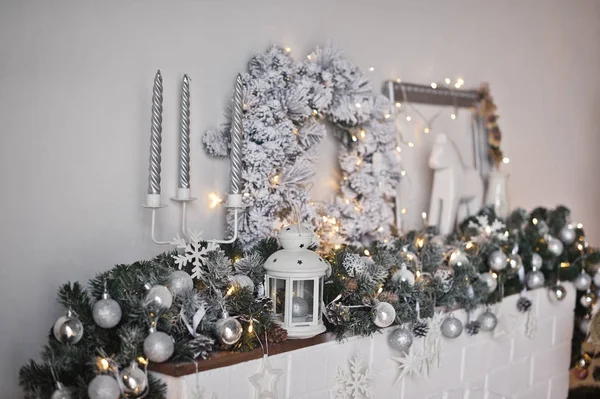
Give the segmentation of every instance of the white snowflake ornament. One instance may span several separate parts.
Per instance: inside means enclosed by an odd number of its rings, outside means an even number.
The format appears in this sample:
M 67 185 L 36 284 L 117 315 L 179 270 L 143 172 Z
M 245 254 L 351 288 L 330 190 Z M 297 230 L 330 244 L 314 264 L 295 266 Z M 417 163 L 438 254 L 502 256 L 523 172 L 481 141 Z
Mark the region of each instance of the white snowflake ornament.
M 473 241 L 480 243 L 484 243 L 488 241 L 493 238 L 495 238 L 501 241 L 506 241 L 507 239 L 505 232 L 506 226 L 502 221 L 498 219 L 494 219 L 490 225 L 488 215 L 480 215 L 476 217 L 477 222 L 470 221 L 467 227 L 475 229 L 478 233 L 478 237 L 473 237 Z
M 336 386 L 331 393 L 333 398 L 338 399 L 356 399 L 373 398 L 373 394 L 371 386 L 369 384 L 374 377 L 374 376 L 369 367 L 364 366 L 364 361 L 360 356 L 356 356 L 349 360 L 349 373 L 339 368 L 338 369 L 334 377 L 336 384 Z
M 203 247 L 202 232 L 190 232 L 190 237 L 188 242 L 178 234 L 174 239 L 174 243 L 178 249 L 183 249 L 183 253 L 172 255 L 179 270 L 190 263 L 194 266 L 190 277 L 198 279 L 203 273 L 202 266 L 208 257 L 208 253 L 217 249 L 218 245 L 213 242 L 207 242 L 206 247 Z
M 351 253 L 347 253 L 343 261 L 342 265 L 350 277 L 353 277 L 359 273 L 364 272 L 367 266 L 365 262 L 360 255 L 355 254 Z

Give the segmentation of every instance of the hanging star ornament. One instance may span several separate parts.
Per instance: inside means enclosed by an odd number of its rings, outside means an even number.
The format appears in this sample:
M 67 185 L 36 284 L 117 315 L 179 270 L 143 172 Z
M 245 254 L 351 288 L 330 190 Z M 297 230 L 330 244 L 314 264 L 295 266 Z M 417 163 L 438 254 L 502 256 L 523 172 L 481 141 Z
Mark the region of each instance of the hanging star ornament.
M 426 360 L 426 356 L 423 355 L 423 351 L 419 350 L 412 350 L 412 347 L 404 356 L 396 357 L 390 357 L 390 359 L 398 363 L 399 365 L 397 368 L 401 371 L 393 386 L 397 386 L 400 382 L 405 376 L 411 376 L 416 373 L 420 373 L 424 360 Z
M 249 377 L 249 381 L 255 389 L 255 399 L 277 399 L 277 385 L 284 371 L 280 369 L 273 369 L 271 366 L 267 355 L 265 354 L 263 357 L 260 369 L 257 373 Z
M 495 311 L 498 321 L 497 327 L 494 329 L 493 336 L 495 338 L 497 338 L 507 334 L 511 334 L 514 330 L 519 315 L 512 312 L 503 312 L 501 308 L 496 312 Z

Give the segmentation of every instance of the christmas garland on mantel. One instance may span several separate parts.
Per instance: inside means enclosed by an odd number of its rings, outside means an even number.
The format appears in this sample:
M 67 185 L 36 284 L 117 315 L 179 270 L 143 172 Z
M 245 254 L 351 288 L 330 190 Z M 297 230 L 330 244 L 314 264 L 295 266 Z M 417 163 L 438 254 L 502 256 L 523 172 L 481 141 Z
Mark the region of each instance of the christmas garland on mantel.
M 151 260 L 116 266 L 92 279 L 86 288 L 77 283 L 68 283 L 59 288 L 58 302 L 71 312 L 58 320 L 43 351 L 40 363 L 32 360 L 20 369 L 20 383 L 27 399 L 51 397 L 55 392 L 66 392 L 72 398 L 94 397 L 93 391 L 104 383 L 120 389 L 113 381 L 123 380 L 123 372 L 130 378 L 144 378 L 139 372 L 151 361 L 201 361 L 213 350 L 248 351 L 256 348 L 264 337 L 271 343 L 286 341 L 286 332 L 270 319 L 271 301 L 260 296 L 265 272 L 263 266 L 265 259 L 279 248 L 275 238 L 260 240 L 250 251 L 244 251 L 239 244 L 216 248 L 203 242 L 191 242 L 182 252 L 166 252 Z M 479 214 L 464 221 L 457 232 L 447 237 L 437 235 L 434 228 L 412 232 L 389 241 L 376 243 L 368 248 L 341 246 L 322 255 L 331 263 L 332 272 L 326 281 L 324 317 L 328 330 L 335 332 L 340 339 L 352 335 L 368 335 L 377 331 L 375 304 L 388 303 L 394 308 L 399 329 L 417 337 L 426 336 L 431 329 L 441 329 L 432 320 L 441 319 L 435 308 L 441 306 L 447 309 L 464 308 L 469 312 L 501 300 L 502 296 L 522 292 L 519 309 L 526 313 L 531 305 L 523 289 L 546 285 L 555 299 L 561 299 L 560 281 L 574 280 L 583 305 L 577 309 L 578 320 L 590 315 L 595 298 L 591 283 L 600 284 L 600 276 L 591 277 L 600 261 L 600 253 L 588 246 L 581 226 L 570 225 L 569 210 L 562 206 L 552 210 L 537 208 L 528 214 L 521 209 L 514 211 L 506 221 L 499 220 L 491 209 L 484 209 Z M 147 374 L 147 398 L 156 399 L 165 397 L 166 385 Z M 220 328 L 225 323 L 240 324 L 242 336 L 228 337 Z M 486 326 L 472 319 L 465 327 L 468 334 L 475 334 Z M 173 338 L 174 346 L 165 352 L 161 345 L 171 341 L 160 341 L 165 336 Z M 197 281 L 192 281 L 189 272 L 198 275 Z M 580 351 L 576 348 L 573 355 L 578 359 Z M 131 390 L 129 397 L 138 397 Z

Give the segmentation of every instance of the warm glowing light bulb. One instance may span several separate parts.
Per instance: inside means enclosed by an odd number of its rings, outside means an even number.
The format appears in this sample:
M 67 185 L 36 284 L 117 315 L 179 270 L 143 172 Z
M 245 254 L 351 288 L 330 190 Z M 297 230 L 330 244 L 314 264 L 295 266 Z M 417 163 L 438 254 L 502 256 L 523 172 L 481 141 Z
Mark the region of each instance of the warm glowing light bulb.
M 451 79 L 449 78 L 445 78 L 444 82 L 448 85 L 451 83 Z
M 285 49 L 284 49 L 286 53 L 289 53 L 293 50 L 289 47 L 285 47 Z
M 402 170 L 401 172 L 401 176 L 406 176 L 407 173 L 406 170 Z
M 209 201 L 209 207 L 212 209 L 216 208 L 217 206 L 223 202 L 222 198 L 220 198 L 217 194 L 213 192 L 214 193 L 209 193 L 209 197 L 208 195 Z
M 377 231 L 381 233 L 382 232 L 384 231 L 384 228 L 380 226 L 377 230 Z
M 272 179 L 272 183 L 275 185 L 279 184 L 280 175 L 278 174 L 276 174 Z
M 568 262 L 561 262 L 560 265 L 561 268 L 567 268 L 571 266 L 572 265 Z
M 504 157 L 502 161 L 503 161 L 504 164 L 508 164 L 510 161 L 511 160 L 507 157 Z
M 456 118 L 456 114 L 454 113 L 453 112 L 450 116 L 452 120 L 455 120 Z
M 412 148 L 416 145 L 412 142 L 408 142 L 407 145 Z
M 401 214 L 407 214 L 407 208 L 402 208 L 401 210 Z
M 437 83 L 433 82 L 432 81 L 431 86 L 434 90 L 435 89 L 437 88 Z
M 97 362 L 97 364 L 98 368 L 102 371 L 107 371 L 110 365 L 107 359 L 105 358 L 99 358 Z
M 357 103 L 354 105 L 358 108 L 361 108 L 361 103 Z
M 579 229 L 582 229 L 583 228 L 583 224 L 582 223 L 578 223 L 576 227 Z
M 416 246 L 420 249 L 422 249 L 423 248 L 425 243 L 425 239 L 424 238 L 420 238 L 416 240 Z
M 401 83 L 401 79 L 399 78 L 398 77 L 395 81 L 397 82 L 395 83 Z
M 388 113 L 386 113 L 384 116 L 385 119 L 388 119 L 392 116 Z
M 254 329 L 253 326 L 253 321 L 251 318 L 250 323 L 248 329 L 248 333 L 252 334 Z
M 328 221 L 328 217 L 326 216 L 322 216 L 322 218 L 323 222 L 327 222 Z
M 429 127 L 425 127 L 424 129 L 424 133 L 428 134 L 430 132 L 430 128 Z
M 497 278 L 499 276 L 495 273 L 493 272 L 491 273 L 494 278 Z
M 402 150 L 400 146 L 397 146 L 396 149 L 397 152 L 401 153 Z
M 396 102 L 395 105 L 395 107 L 399 108 L 403 105 L 399 102 Z
M 372 72 L 376 69 L 375 68 L 371 66 L 370 68 L 369 66 L 369 71 Z
M 307 59 L 310 60 L 312 60 L 312 56 L 311 55 L 307 55 Z
M 352 137 L 352 141 L 355 142 L 358 140 L 356 136 L 353 135 Z
M 427 213 L 426 212 L 422 212 L 421 216 L 422 216 L 423 219 L 426 219 L 427 217 Z
M 365 130 L 363 128 L 362 130 L 361 128 L 360 133 L 361 138 L 365 138 L 366 134 Z
M 235 289 L 235 288 L 236 287 L 232 286 L 227 290 L 226 295 L 232 295 Z
M 356 166 L 360 166 L 362 162 L 362 160 L 360 157 L 356 162 Z
M 368 249 L 365 249 L 364 251 L 364 255 L 366 256 L 370 256 L 370 253 Z
M 406 120 L 410 122 L 412 118 L 410 117 L 412 116 L 408 116 L 407 115 Z
M 584 247 L 584 245 L 580 243 L 578 243 L 577 246 L 577 248 L 579 251 L 583 251 Z
M 537 225 L 538 224 L 538 220 L 537 218 L 533 218 L 532 221 L 533 225 Z
M 383 292 L 383 287 L 384 286 L 380 285 L 377 292 L 377 295 L 381 294 L 382 290 Z
M 144 366 L 149 364 L 148 360 L 145 358 L 141 356 L 140 355 L 137 359 L 137 360 L 141 365 L 145 365 Z

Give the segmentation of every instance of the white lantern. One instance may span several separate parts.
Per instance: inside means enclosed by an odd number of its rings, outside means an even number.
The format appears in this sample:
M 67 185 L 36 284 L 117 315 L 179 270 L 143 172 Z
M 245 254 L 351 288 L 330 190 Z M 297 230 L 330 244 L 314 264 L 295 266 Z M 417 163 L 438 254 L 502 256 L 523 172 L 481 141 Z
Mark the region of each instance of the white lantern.
M 266 293 L 273 300 L 273 320 L 287 330 L 289 338 L 309 338 L 321 333 L 326 330 L 321 317 L 322 308 L 323 285 L 328 265 L 316 252 L 306 249 L 311 245 L 314 236 L 313 232 L 303 226 L 295 224 L 283 228 L 278 235 L 280 243 L 283 249 L 276 252 L 267 259 L 265 264 L 266 274 Z

